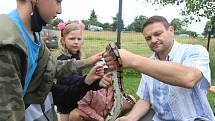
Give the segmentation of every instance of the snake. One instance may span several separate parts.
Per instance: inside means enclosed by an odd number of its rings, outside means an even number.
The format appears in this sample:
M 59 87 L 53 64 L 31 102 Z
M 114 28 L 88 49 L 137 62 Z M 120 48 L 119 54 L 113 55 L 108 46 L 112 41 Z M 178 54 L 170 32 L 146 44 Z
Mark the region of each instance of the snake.
M 111 55 L 113 59 L 116 63 L 117 66 L 115 70 L 111 71 L 113 72 L 112 75 L 113 89 L 114 95 L 113 95 L 114 100 L 112 108 L 110 110 L 107 115 L 105 119 L 105 121 L 115 121 L 118 116 L 119 116 L 121 112 L 122 104 L 123 100 L 125 99 L 129 102 L 133 104 L 136 103 L 131 99 L 126 97 L 128 97 L 128 96 L 125 91 L 124 86 L 123 79 L 123 75 L 122 60 L 121 60 L 117 45 L 115 44 L 117 43 L 109 43 L 106 47 L 106 52 L 107 52 Z

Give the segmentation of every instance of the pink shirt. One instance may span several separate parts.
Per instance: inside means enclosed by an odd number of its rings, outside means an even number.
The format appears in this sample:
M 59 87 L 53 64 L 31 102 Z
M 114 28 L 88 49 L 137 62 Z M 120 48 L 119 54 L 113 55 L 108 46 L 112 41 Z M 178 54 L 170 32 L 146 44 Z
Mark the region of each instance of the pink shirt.
M 88 115 L 90 117 L 95 119 L 99 121 L 104 121 L 104 117 L 106 116 L 108 111 L 112 108 L 113 102 L 113 89 L 111 85 L 109 88 L 105 89 L 104 88 L 96 91 L 88 91 L 86 95 L 78 102 L 78 108 Z

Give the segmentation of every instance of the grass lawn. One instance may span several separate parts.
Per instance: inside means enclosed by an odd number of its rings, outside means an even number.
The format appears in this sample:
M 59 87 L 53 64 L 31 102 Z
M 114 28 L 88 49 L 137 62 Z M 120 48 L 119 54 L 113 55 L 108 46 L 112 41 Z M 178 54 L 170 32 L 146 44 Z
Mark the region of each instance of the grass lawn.
M 114 32 L 93 32 L 85 31 L 84 34 L 84 39 L 85 39 L 83 48 L 82 49 L 82 54 L 83 58 L 89 57 L 89 56 L 94 54 L 103 50 L 108 43 L 112 42 L 116 42 L 116 33 Z M 128 50 L 132 52 L 143 56 L 150 57 L 151 53 L 152 53 L 148 47 L 147 46 L 142 34 L 140 33 L 136 33 L 132 32 L 134 33 L 122 33 L 121 38 L 122 36 L 121 43 L 121 47 Z M 123 75 L 126 91 L 130 94 L 134 95 L 137 98 L 136 94 L 137 88 L 139 84 L 140 78 L 141 76 L 139 72 L 129 69 L 125 70 Z M 212 78 L 212 85 L 215 85 L 215 39 L 212 39 L 210 45 L 210 63 Z M 181 43 L 201 44 L 202 45 L 206 47 L 207 43 L 207 39 L 192 38 L 180 37 L 176 37 L 176 40 Z M 209 101 L 212 108 L 215 113 L 215 95 L 209 93 L 208 96 Z M 55 56 L 59 55 L 60 52 L 59 49 L 57 50 L 52 51 L 52 54 Z

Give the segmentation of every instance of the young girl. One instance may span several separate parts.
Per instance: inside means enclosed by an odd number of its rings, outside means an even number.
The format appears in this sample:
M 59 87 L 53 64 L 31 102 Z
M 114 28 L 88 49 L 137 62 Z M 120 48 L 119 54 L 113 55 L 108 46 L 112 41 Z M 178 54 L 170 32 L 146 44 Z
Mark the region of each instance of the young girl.
M 97 90 L 101 88 L 99 87 L 103 87 L 107 86 L 111 79 L 109 79 L 104 76 L 101 80 L 101 81 L 98 80 L 94 82 L 86 80 L 84 75 L 83 77 L 82 74 L 81 69 L 78 73 L 69 75 L 63 79 L 62 80 L 58 80 L 56 84 L 52 87 L 52 92 L 54 103 L 56 106 L 57 104 L 57 109 L 60 114 L 61 121 L 68 121 L 70 111 L 77 107 L 77 102 L 90 90 Z M 84 29 L 84 24 L 77 21 L 69 21 L 63 28 L 62 33 L 62 37 L 60 41 L 62 46 L 62 53 L 58 58 L 58 60 L 64 60 L 73 59 L 80 60 L 80 56 L 81 54 L 80 50 L 81 46 L 83 43 L 83 39 L 82 32 Z
M 70 114 L 69 121 L 104 121 L 108 113 L 111 109 L 113 105 L 113 90 L 112 86 L 110 86 L 106 89 L 103 88 L 97 91 L 88 91 L 86 95 L 78 102 L 78 108 L 74 109 Z M 134 104 L 135 103 L 131 103 L 126 100 L 123 100 L 122 108 L 121 111 L 121 115 L 122 115 L 130 111 L 132 108 Z
M 103 88 L 99 90 L 95 91 L 88 91 L 86 95 L 78 102 L 78 107 L 71 112 L 70 114 L 69 121 L 104 121 L 108 113 L 111 109 L 113 105 L 114 100 L 113 93 L 113 88 L 111 85 L 107 88 Z M 132 103 L 124 99 L 122 104 L 121 113 L 120 115 L 122 115 L 130 111 L 136 101 L 130 94 L 129 96 L 125 98 L 130 98 L 130 101 L 134 101 Z M 111 75 L 108 76 L 111 78 Z

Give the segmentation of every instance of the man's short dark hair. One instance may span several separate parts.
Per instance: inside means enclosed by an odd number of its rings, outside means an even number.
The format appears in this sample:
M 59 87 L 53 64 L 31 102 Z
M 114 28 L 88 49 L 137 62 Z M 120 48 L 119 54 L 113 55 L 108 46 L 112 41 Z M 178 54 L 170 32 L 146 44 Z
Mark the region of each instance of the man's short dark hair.
M 143 25 L 143 29 L 147 26 L 151 24 L 159 22 L 163 24 L 166 29 L 169 29 L 167 28 L 171 25 L 170 24 L 165 17 L 161 16 L 153 16 L 148 19 L 146 21 Z

